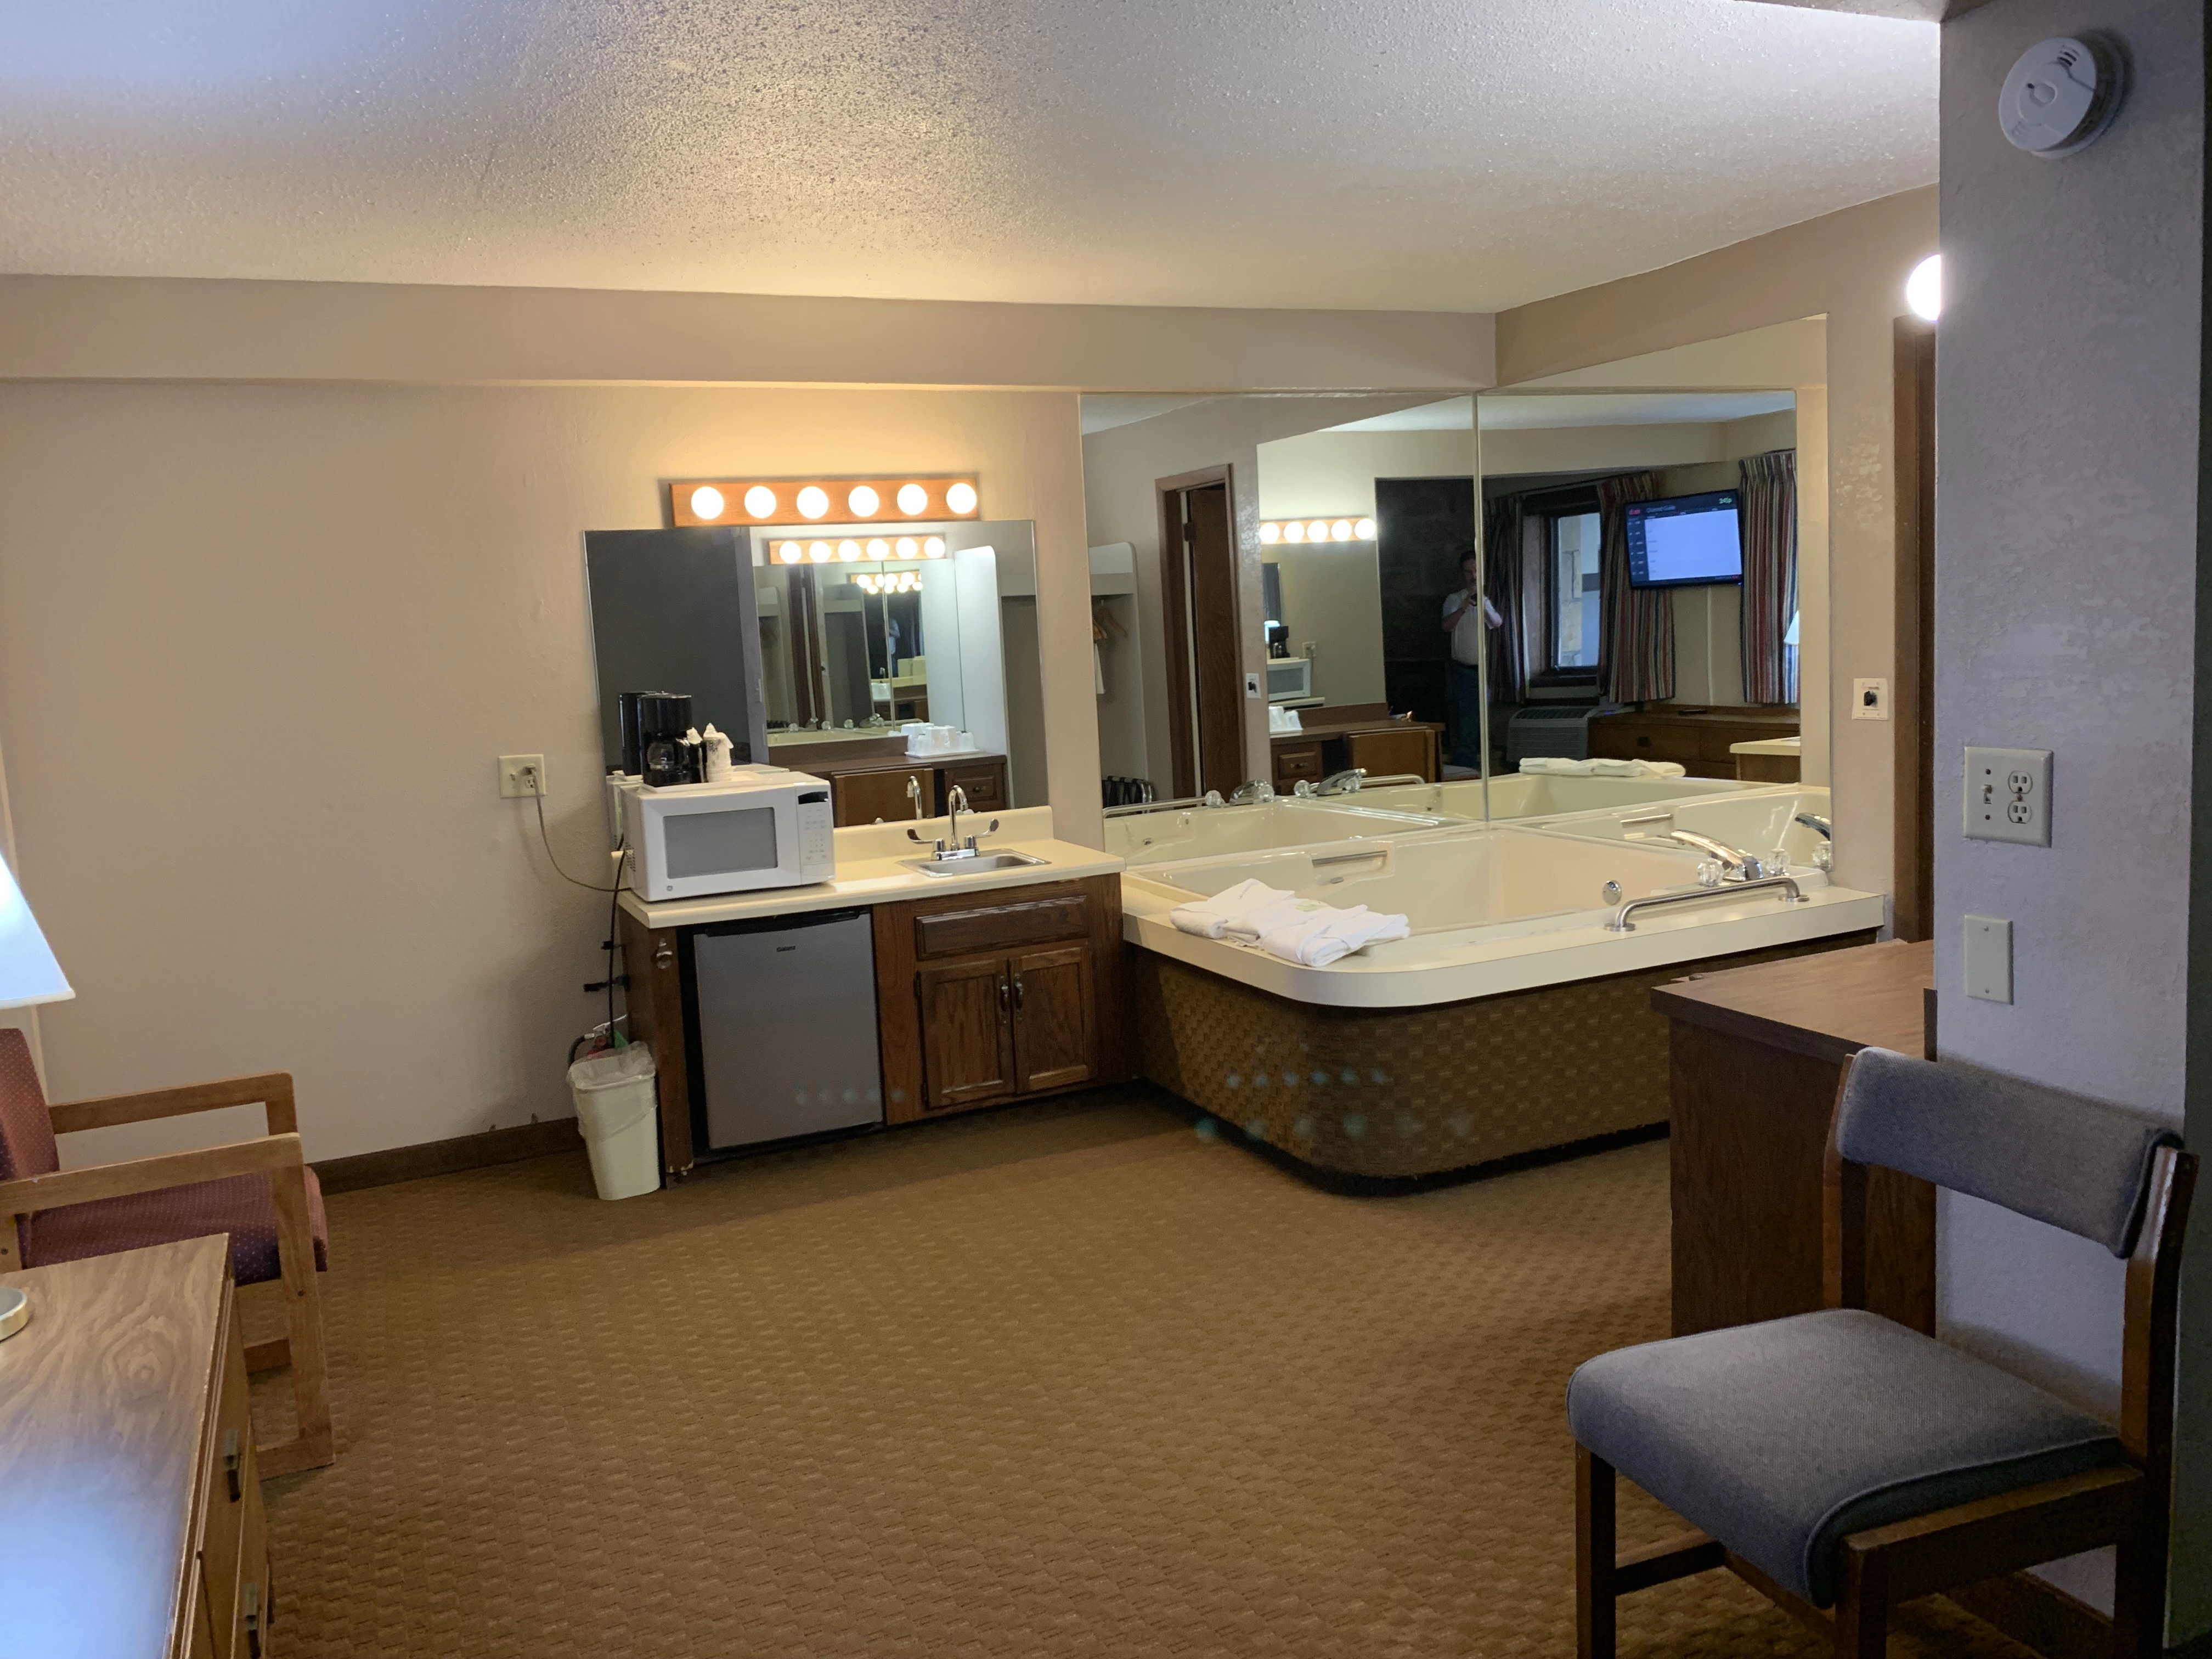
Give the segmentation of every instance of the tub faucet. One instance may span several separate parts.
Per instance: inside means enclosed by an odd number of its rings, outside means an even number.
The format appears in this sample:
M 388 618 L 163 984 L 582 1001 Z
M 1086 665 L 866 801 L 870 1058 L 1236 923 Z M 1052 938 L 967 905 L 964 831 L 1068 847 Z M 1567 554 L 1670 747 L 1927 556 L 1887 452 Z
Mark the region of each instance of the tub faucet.
M 1255 779 L 1241 783 L 1229 795 L 1227 803 L 1231 805 L 1266 802 L 1275 799 L 1275 791 L 1268 781 Z
M 1723 879 L 1732 881 L 1759 880 L 1769 873 L 1762 861 L 1753 855 L 1696 832 L 1676 830 L 1669 832 L 1669 838 L 1705 853 L 1723 866 Z
M 1315 796 L 1328 796 L 1346 793 L 1358 793 L 1366 775 L 1366 769 L 1355 767 L 1334 773 L 1322 780 L 1313 787 Z
M 1804 825 L 1816 832 L 1825 841 L 1832 841 L 1832 828 L 1831 821 L 1826 817 L 1808 812 L 1799 812 L 1794 815 L 1794 822 Z

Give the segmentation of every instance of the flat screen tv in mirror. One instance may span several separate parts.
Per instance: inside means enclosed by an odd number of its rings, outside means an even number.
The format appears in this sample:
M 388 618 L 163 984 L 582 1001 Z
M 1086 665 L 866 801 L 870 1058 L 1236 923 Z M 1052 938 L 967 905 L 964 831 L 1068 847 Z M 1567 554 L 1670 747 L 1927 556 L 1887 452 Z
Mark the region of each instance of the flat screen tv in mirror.
M 1743 573 L 1738 491 L 1732 489 L 1629 503 L 1625 511 L 1629 580 L 1632 586 L 1658 588 L 1741 582 Z

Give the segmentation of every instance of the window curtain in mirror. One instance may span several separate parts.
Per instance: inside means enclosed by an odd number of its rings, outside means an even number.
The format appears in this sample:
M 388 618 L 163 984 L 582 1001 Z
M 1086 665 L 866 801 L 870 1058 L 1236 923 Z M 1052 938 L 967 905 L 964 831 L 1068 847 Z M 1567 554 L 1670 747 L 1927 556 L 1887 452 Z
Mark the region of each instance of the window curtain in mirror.
M 1739 464 L 1744 573 L 1741 596 L 1745 701 L 1747 705 L 1795 705 L 1798 698 L 1796 653 L 1785 647 L 1784 636 L 1797 609 L 1797 544 L 1795 450 L 1779 450 L 1742 458 Z
M 1490 693 L 1492 703 L 1520 703 L 1523 699 L 1526 679 L 1526 647 L 1522 622 L 1522 497 L 1513 494 L 1487 502 L 1483 520 L 1484 590 L 1499 620 L 1487 632 Z
M 1653 499 L 1657 494 L 1657 474 L 1644 471 L 1600 479 L 1595 483 L 1601 518 L 1601 592 L 1604 623 L 1601 646 L 1601 689 L 1604 702 L 1620 703 L 1667 700 L 1674 694 L 1674 659 L 1672 595 L 1668 589 L 1635 589 L 1629 585 L 1625 508 L 1629 502 Z

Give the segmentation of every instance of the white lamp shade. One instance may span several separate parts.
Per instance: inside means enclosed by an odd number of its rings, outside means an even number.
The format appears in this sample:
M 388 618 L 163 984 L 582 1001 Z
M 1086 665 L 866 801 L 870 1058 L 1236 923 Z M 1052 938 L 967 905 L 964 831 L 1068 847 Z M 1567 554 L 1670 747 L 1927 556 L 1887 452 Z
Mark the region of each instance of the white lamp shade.
M 1784 645 L 1794 647 L 1800 646 L 1800 631 L 1801 612 L 1794 612 L 1784 636 Z
M 0 860 L 0 1010 L 70 999 L 74 994 L 3 859 Z

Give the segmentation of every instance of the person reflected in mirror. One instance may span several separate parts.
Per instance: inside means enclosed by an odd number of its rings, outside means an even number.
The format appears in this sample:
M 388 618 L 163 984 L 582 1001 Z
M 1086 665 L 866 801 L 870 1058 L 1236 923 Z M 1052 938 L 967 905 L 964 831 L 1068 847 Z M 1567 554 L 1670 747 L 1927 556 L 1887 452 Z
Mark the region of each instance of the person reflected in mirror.
M 1449 758 L 1454 766 L 1480 770 L 1481 653 L 1485 647 L 1484 628 L 1501 626 L 1502 616 L 1480 592 L 1480 555 L 1472 547 L 1462 555 L 1458 564 L 1463 585 L 1443 600 L 1443 627 L 1449 638 Z

